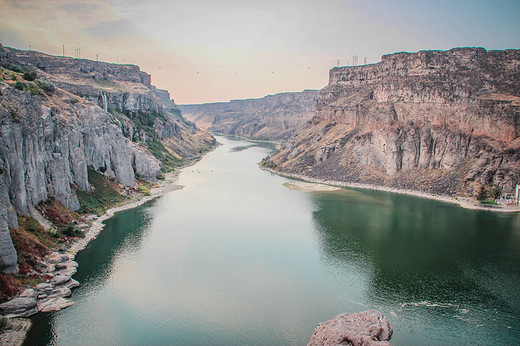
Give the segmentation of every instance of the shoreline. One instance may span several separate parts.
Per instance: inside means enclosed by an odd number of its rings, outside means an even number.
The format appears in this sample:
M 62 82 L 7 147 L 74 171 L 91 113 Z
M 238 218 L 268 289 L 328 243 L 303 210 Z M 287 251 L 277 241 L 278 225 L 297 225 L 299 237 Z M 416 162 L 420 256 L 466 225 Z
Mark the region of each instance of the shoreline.
M 90 223 L 89 229 L 85 231 L 85 237 L 76 239 L 70 244 L 69 248 L 63 251 L 55 250 L 45 257 L 43 264 L 47 266 L 47 274 L 53 278 L 41 283 L 34 289 L 27 289 L 9 301 L 20 298 L 31 297 L 35 300 L 32 307 L 17 316 L 7 315 L 8 321 L 12 321 L 13 328 L 7 329 L 0 333 L 0 341 L 9 340 L 10 345 L 22 345 L 32 325 L 31 317 L 41 312 L 59 311 L 75 303 L 68 299 L 72 294 L 71 289 L 80 286 L 80 283 L 72 278 L 76 272 L 78 265 L 74 260 L 77 253 L 87 247 L 89 243 L 97 237 L 104 228 L 103 222 L 111 218 L 118 212 L 135 208 L 154 199 L 174 191 L 181 190 L 185 186 L 177 184 L 178 178 L 183 169 L 194 165 L 199 160 L 195 160 L 182 167 L 177 171 L 165 174 L 165 180 L 157 182 L 156 187 L 150 188 L 150 194 L 133 198 L 109 209 L 99 216 L 93 214 L 85 216 L 85 221 Z M 44 289 L 52 286 L 49 296 L 40 300 L 38 295 L 42 293 L 41 285 L 45 285 Z M 67 277 L 67 281 L 57 282 L 56 278 Z
M 150 195 L 148 195 L 136 200 L 130 200 L 120 205 L 108 209 L 104 214 L 97 216 L 93 214 L 86 217 L 86 219 L 92 223 L 88 230 L 85 233 L 85 237 L 77 240 L 73 242 L 67 252 L 68 252 L 74 255 L 85 248 L 91 241 L 95 239 L 104 228 L 103 222 L 114 216 L 114 214 L 118 212 L 135 208 L 147 202 L 173 191 L 181 190 L 185 186 L 176 184 L 179 172 L 177 173 L 167 173 L 165 180 L 158 184 L 160 186 L 150 189 Z
M 520 206 L 514 207 L 507 206 L 487 207 L 489 206 L 476 205 L 472 199 L 464 197 L 454 197 L 432 194 L 415 190 L 395 188 L 375 185 L 358 183 L 352 183 L 330 180 L 309 177 L 302 174 L 288 173 L 259 165 L 260 169 L 267 171 L 273 174 L 289 178 L 314 183 L 344 188 L 356 188 L 361 189 L 381 191 L 409 195 L 417 197 L 430 199 L 458 205 L 466 209 L 479 210 L 509 213 L 520 212 Z

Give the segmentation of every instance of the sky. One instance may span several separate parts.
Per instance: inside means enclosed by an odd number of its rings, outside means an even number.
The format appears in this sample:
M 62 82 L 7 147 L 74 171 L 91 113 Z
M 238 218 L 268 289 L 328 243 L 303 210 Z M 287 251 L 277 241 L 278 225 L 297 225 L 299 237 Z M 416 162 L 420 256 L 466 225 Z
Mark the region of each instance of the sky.
M 136 64 L 144 71 L 152 75 L 152 83 L 159 88 L 169 90 L 171 97 L 179 104 L 218 102 L 247 98 L 256 98 L 275 93 L 323 88 L 328 82 L 328 71 L 335 66 L 353 65 L 355 55 L 359 64 L 379 62 L 382 55 L 397 52 L 476 46 L 488 49 L 520 48 L 520 0 L 298 0 L 108 0 L 104 1 L 68 0 L 0 0 L 0 43 L 13 48 L 37 50 L 52 55 L 64 55 L 114 63 Z

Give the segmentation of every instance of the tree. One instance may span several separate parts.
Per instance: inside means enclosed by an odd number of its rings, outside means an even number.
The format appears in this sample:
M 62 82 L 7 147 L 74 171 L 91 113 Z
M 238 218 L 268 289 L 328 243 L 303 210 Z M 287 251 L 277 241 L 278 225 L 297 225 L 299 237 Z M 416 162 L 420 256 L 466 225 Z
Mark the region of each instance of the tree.
M 481 186 L 478 193 L 476 198 L 477 198 L 478 201 L 482 201 L 486 199 L 488 196 L 486 188 L 484 185 L 481 185 Z
M 500 187 L 496 186 L 492 188 L 491 192 L 493 199 L 499 199 L 502 191 L 501 191 L 502 189 Z

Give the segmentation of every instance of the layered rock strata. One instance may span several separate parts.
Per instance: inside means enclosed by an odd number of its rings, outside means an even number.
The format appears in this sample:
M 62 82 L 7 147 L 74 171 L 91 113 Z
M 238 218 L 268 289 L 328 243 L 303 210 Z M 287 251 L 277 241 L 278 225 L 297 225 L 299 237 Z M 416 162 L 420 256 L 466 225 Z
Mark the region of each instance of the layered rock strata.
M 213 132 L 240 136 L 258 140 L 286 140 L 291 136 L 295 129 L 308 120 L 314 115 L 317 99 L 319 94 L 319 90 L 306 90 L 302 92 L 284 93 L 267 96 L 257 99 L 233 100 L 229 102 L 188 105 L 180 105 L 181 111 L 186 118 L 194 122 L 199 126 Z
M 302 174 L 310 177 L 343 182 L 360 183 L 416 190 L 435 194 L 473 196 L 482 185 L 499 188 L 504 192 L 511 192 L 520 181 L 520 50 L 490 51 L 480 48 L 458 48 L 447 51 L 423 51 L 416 53 L 399 53 L 383 56 L 381 62 L 371 65 L 334 68 L 330 71 L 329 85 L 322 90 L 318 100 L 315 116 L 290 139 L 284 149 L 270 159 L 270 165 L 284 172 Z

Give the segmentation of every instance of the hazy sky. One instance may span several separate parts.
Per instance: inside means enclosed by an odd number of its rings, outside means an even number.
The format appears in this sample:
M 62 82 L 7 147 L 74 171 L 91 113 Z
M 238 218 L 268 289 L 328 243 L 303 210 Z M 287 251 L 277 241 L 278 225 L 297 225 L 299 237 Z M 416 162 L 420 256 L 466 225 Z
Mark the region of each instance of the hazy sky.
M 298 1 L 242 0 L 128 0 L 87 1 L 75 0 L 36 0 L 18 1 L 0 0 L 0 43 L 15 48 L 36 50 L 55 55 L 61 55 L 64 43 L 66 56 L 75 56 L 75 49 L 80 48 L 81 58 L 96 59 L 96 54 L 101 61 L 137 64 L 152 77 L 152 84 L 168 90 L 177 103 L 202 103 L 263 96 L 280 92 L 322 88 L 328 83 L 328 70 L 340 61 L 341 65 L 351 64 L 353 55 L 358 55 L 358 63 L 379 61 L 381 55 L 401 51 L 415 51 L 427 49 L 446 49 L 462 46 L 477 46 L 489 49 L 520 48 L 520 0 L 422 0 L 406 1 L 302 0 Z

